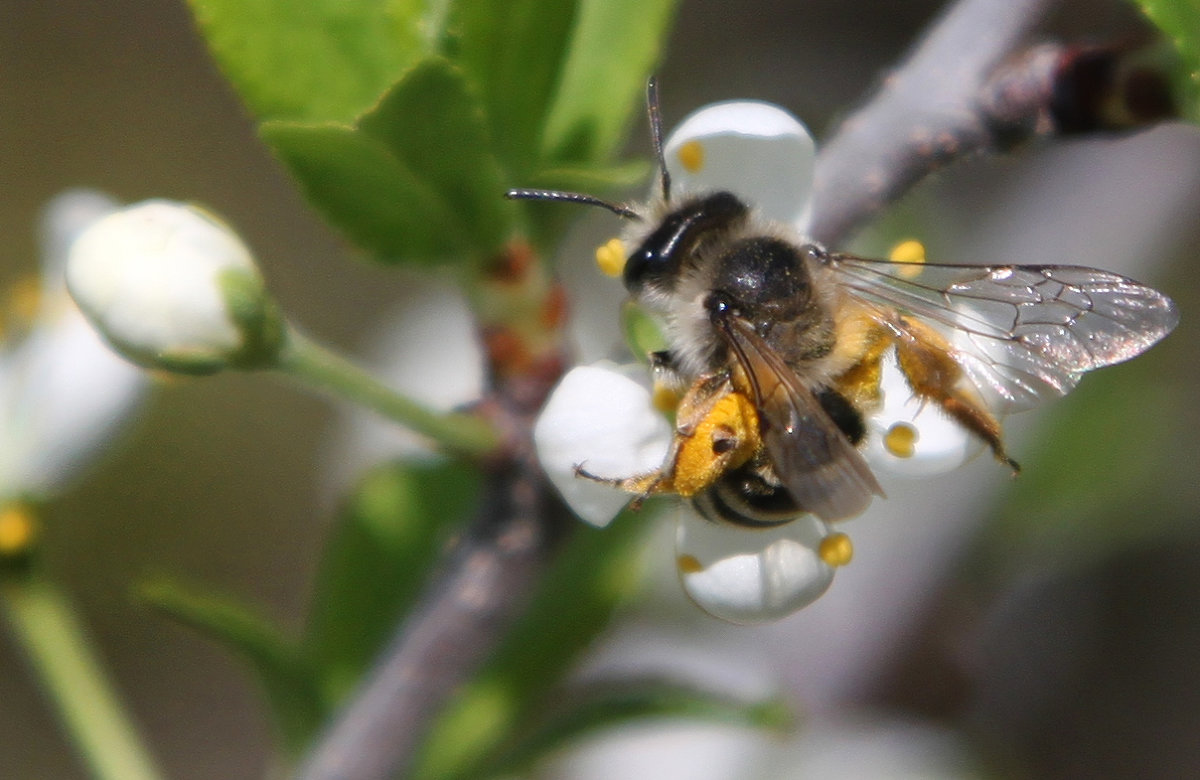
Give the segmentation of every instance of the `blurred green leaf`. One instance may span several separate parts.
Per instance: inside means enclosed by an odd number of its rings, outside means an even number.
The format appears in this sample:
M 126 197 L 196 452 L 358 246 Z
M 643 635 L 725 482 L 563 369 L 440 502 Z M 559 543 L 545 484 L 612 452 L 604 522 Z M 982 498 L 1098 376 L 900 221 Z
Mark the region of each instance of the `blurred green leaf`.
M 1184 333 L 1177 333 L 1150 354 L 1098 376 L 1086 378 L 1079 389 L 1049 412 L 1039 434 L 1040 449 L 1023 458 L 1023 469 L 981 542 L 985 561 L 977 568 L 993 575 L 1014 564 L 1023 565 L 1034 559 L 1057 565 L 1082 565 L 1131 545 L 1151 541 L 1194 524 L 1194 511 L 1179 504 L 1179 497 L 1196 493 L 1194 464 L 1200 455 L 1190 429 L 1179 424 L 1195 403 L 1185 385 L 1165 379 L 1173 374 L 1168 366 L 1173 359 L 1183 376 L 1191 342 Z
M 450 535 L 471 512 L 477 500 L 479 477 L 475 470 L 458 462 L 391 464 L 376 468 L 363 480 L 328 540 L 317 578 L 305 642 L 324 681 L 329 700 L 337 702 L 375 658 L 400 618 L 412 607 Z
M 609 160 L 617 153 L 651 72 L 658 60 L 675 10 L 676 0 L 581 0 L 571 34 L 568 52 L 546 118 L 541 142 L 542 158 L 557 163 L 593 163 Z
M 439 6 L 438 0 L 238 0 L 189 0 L 197 21 L 217 62 L 259 119 L 350 120 L 366 108 L 419 57 L 426 53 L 427 45 L 422 36 L 422 23 L 428 20 L 427 7 Z
M 486 110 L 490 134 L 498 154 L 511 174 L 519 180 L 528 178 L 537 167 L 540 132 L 545 120 L 546 109 L 560 73 L 577 4 L 577 0 L 467 0 L 451 6 L 449 25 L 457 36 L 456 58 L 479 91 Z M 519 181 L 511 186 L 528 186 Z
M 140 597 L 174 618 L 222 644 L 249 662 L 264 690 L 277 727 L 289 752 L 295 754 L 302 749 L 323 720 L 325 709 L 314 670 L 306 657 L 275 625 L 235 600 L 197 591 L 170 581 L 156 581 L 142 585 L 138 591 Z
M 444 59 L 432 58 L 420 63 L 386 94 L 374 108 L 358 120 L 359 129 L 382 143 L 408 170 L 449 204 L 465 231 L 465 236 L 478 254 L 486 255 L 497 251 L 512 231 L 514 205 L 502 197 L 506 186 L 498 161 L 492 153 L 482 107 L 467 85 L 462 71 Z
M 449 203 L 428 183 L 409 170 L 382 142 L 348 125 L 268 122 L 259 131 L 295 176 L 308 199 L 327 220 L 360 246 L 387 262 L 438 262 L 462 256 L 467 249 L 465 226 L 451 210 Z
M 636 159 L 614 164 L 602 164 L 591 167 L 549 168 L 537 172 L 529 182 L 521 184 L 532 188 L 553 189 L 590 193 L 595 193 L 616 190 L 625 190 L 644 185 L 649 179 L 653 167 L 647 160 Z
M 1182 112 L 1185 117 L 1193 121 L 1200 122 L 1200 0 L 1135 0 L 1141 9 L 1174 45 L 1179 56 L 1179 67 L 1176 76 L 1177 91 L 1183 99 Z
M 583 688 L 560 690 L 555 693 L 551 703 L 527 732 L 467 776 L 525 776 L 539 760 L 599 731 L 635 721 L 650 719 L 685 719 L 768 730 L 785 734 L 795 727 L 795 716 L 785 702 L 777 698 L 753 701 L 727 694 L 702 689 L 693 685 L 665 680 L 646 679 L 597 682 Z
M 625 512 L 604 530 L 579 527 L 540 582 L 528 611 L 517 621 L 493 656 L 437 721 L 426 743 L 414 777 L 424 779 L 458 777 L 511 738 L 521 722 L 532 715 L 582 652 L 607 625 L 615 609 L 630 596 L 639 582 L 645 531 L 653 520 L 648 506 L 639 513 Z

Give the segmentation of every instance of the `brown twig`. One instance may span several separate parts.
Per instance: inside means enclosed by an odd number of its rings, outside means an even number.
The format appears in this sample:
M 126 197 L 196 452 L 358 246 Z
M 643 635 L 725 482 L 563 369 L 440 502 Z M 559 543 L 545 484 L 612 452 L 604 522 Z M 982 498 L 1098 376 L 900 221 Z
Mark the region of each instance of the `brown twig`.
M 530 472 L 528 463 L 511 470 L 502 470 L 490 475 L 482 513 L 455 549 L 420 606 L 399 628 L 356 696 L 334 722 L 297 776 L 306 780 L 383 780 L 409 768 L 435 719 L 451 693 L 481 665 L 522 606 L 547 557 L 553 535 L 545 528 L 548 511 L 540 473 Z
M 982 109 L 995 68 L 1011 56 L 1050 5 L 1052 0 L 960 0 L 946 11 L 911 52 L 906 61 L 886 77 L 878 92 L 845 120 L 819 154 L 816 167 L 811 231 L 815 240 L 832 245 L 844 239 L 855 227 L 909 190 L 915 183 L 950 160 L 998 146 L 998 132 Z M 1026 110 L 1035 110 L 1036 100 Z

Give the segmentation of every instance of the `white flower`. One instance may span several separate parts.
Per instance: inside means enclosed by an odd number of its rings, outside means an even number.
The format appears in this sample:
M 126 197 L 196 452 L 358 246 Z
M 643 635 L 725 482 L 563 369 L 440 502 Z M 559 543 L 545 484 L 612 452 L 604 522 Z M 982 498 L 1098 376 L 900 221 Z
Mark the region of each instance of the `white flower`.
M 747 528 L 712 522 L 698 515 L 690 506 L 681 504 L 676 541 L 677 568 L 685 591 L 694 602 L 710 614 L 733 623 L 745 624 L 776 620 L 803 608 L 821 596 L 832 583 L 835 567 L 822 558 L 822 545 L 827 539 L 841 537 L 831 533 L 827 525 L 811 515 L 805 515 L 785 524 L 763 528 Z
M 89 320 L 121 354 L 140 365 L 188 373 L 211 373 L 227 366 L 248 367 L 268 364 L 277 354 L 283 339 L 282 323 L 249 250 L 227 226 L 195 206 L 154 199 L 113 213 L 90 227 L 73 246 L 67 269 L 67 287 Z
M 534 429 L 534 440 L 546 474 L 578 516 L 597 526 L 607 525 L 630 499 L 630 495 L 607 485 L 581 478 L 576 474 L 576 466 L 583 466 L 592 474 L 601 477 L 620 478 L 653 471 L 661 465 L 667 453 L 671 431 L 666 419 L 652 407 L 650 390 L 631 376 L 632 371 L 622 371 L 612 364 L 575 367 L 563 378 L 543 409 Z
M 645 375 L 645 369 L 598 365 L 572 370 L 552 395 L 536 426 L 535 439 L 543 467 L 574 511 L 593 525 L 604 525 L 632 498 L 616 488 L 576 477 L 577 465 L 598 476 L 618 478 L 644 474 L 660 467 L 672 433 L 659 413 L 653 410 L 650 391 L 631 378 L 631 370 Z M 681 513 L 676 542 L 676 559 L 685 591 L 703 609 L 730 622 L 749 623 L 778 619 L 812 602 L 830 586 L 835 567 L 849 560 L 849 541 L 810 516 L 766 530 L 712 524 L 686 506 Z M 803 235 L 809 218 L 815 146 L 806 128 L 782 108 L 757 101 L 727 101 L 703 108 L 687 117 L 664 143 L 664 156 L 676 193 L 730 190 L 772 220 L 790 225 Z M 917 402 L 891 356 L 885 362 L 882 405 L 867 421 L 870 440 L 863 453 L 874 468 L 912 476 L 940 473 L 960 465 L 979 449 L 968 434 L 932 404 Z
M 24 496 L 46 497 L 69 481 L 129 415 L 147 385 L 145 374 L 111 352 L 68 297 L 62 278 L 69 246 L 87 225 L 120 207 L 114 201 L 97 193 L 78 191 L 61 195 L 49 204 L 43 220 L 44 267 L 35 311 L 24 338 L 0 341 L 0 503 Z

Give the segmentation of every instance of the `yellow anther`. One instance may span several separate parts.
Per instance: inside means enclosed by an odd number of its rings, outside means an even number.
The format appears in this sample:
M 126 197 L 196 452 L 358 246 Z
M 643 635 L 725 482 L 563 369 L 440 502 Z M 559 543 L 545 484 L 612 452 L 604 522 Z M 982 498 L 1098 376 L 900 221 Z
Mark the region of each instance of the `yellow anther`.
M 839 567 L 847 565 L 853 558 L 853 545 L 849 537 L 845 533 L 835 532 L 824 538 L 819 545 L 818 553 L 823 562 L 832 567 Z
M 677 151 L 677 155 L 680 163 L 687 172 L 691 173 L 696 173 L 703 169 L 705 160 L 704 147 L 698 140 L 691 140 L 681 145 Z
M 919 434 L 916 428 L 907 422 L 900 422 L 892 425 L 885 434 L 883 442 L 885 449 L 894 456 L 900 458 L 911 458 L 915 453 L 915 444 L 919 438 Z
M 0 557 L 14 556 L 26 551 L 31 545 L 36 537 L 37 527 L 34 515 L 26 506 L 19 504 L 10 504 L 0 509 Z
M 703 571 L 703 567 L 699 560 L 693 556 L 689 555 L 679 555 L 676 562 L 678 570 L 682 574 L 694 574 Z
M 912 264 L 911 268 L 900 269 L 901 275 L 906 278 L 915 278 L 921 271 L 920 266 L 926 262 L 926 254 L 924 245 L 920 242 L 915 240 L 906 240 L 896 245 L 891 251 L 889 258 L 894 263 Z
M 674 413 L 680 403 L 680 396 L 676 389 L 666 384 L 659 382 L 655 382 L 653 387 L 652 398 L 652 403 L 655 409 L 666 414 Z
M 621 275 L 627 258 L 623 243 L 620 238 L 613 238 L 603 245 L 597 248 L 595 255 L 596 262 L 602 272 L 611 277 L 617 277 Z

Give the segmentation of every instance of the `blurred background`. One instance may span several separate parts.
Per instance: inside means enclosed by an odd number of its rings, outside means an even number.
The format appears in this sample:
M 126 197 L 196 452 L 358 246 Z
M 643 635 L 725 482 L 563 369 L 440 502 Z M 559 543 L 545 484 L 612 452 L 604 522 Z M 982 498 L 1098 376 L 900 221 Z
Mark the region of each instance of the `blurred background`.
M 889 768 L 965 776 L 987 770 L 1014 777 L 1177 777 L 1200 773 L 1200 448 L 1196 256 L 1200 255 L 1200 129 L 1172 124 L 1134 137 L 1070 141 L 957 165 L 927 182 L 856 245 L 874 253 L 912 232 L 928 244 L 932 261 L 1078 263 L 1124 272 L 1169 292 L 1181 306 L 1182 322 L 1174 337 L 1139 361 L 1091 376 L 1072 397 L 1013 421 L 1011 449 L 1027 468 L 1020 481 L 983 459 L 947 477 L 910 485 L 885 484 L 891 498 L 848 526 L 859 555 L 817 605 L 773 627 L 744 629 L 719 625 L 686 603 L 673 579 L 666 531 L 646 599 L 619 622 L 587 672 L 634 668 L 686 670 L 748 689 L 782 687 L 811 718 L 796 744 L 763 746 L 763 737 L 662 726 L 602 739 L 546 769 L 548 777 L 732 777 L 833 775 L 872 776 L 852 759 L 879 755 Z M 98 646 L 169 777 L 258 778 L 270 767 L 270 731 L 252 679 L 225 651 L 135 602 L 130 585 L 161 573 L 248 599 L 287 625 L 299 626 L 325 529 L 337 505 L 335 447 L 344 420 L 333 406 L 268 376 L 229 374 L 161 386 L 105 459 L 48 510 L 45 545 L 48 564 L 76 597 Z M 24 3 L 7 1 L 0 12 L 0 285 L 37 269 L 36 221 L 45 201 L 68 187 L 93 186 L 127 202 L 158 196 L 201 202 L 229 220 L 256 252 L 283 308 L 308 333 L 352 353 L 364 354 L 372 335 L 415 294 L 411 279 L 362 262 L 306 208 L 208 57 L 182 2 Z M 849 6 L 837 0 L 684 2 L 660 77 L 667 126 L 703 103 L 737 96 L 774 100 L 806 120 L 820 139 L 906 49 L 942 3 L 921 0 Z M 84 776 L 13 644 L 0 633 L 0 777 L 71 778 Z M 1044 30 L 1100 40 L 1137 40 L 1148 32 L 1127 2 L 1066 2 Z M 578 262 L 611 225 L 598 223 L 580 233 Z M 641 126 L 633 129 L 632 153 L 649 152 Z M 691 755 L 705 764 L 705 775 L 679 756 L 702 743 Z

